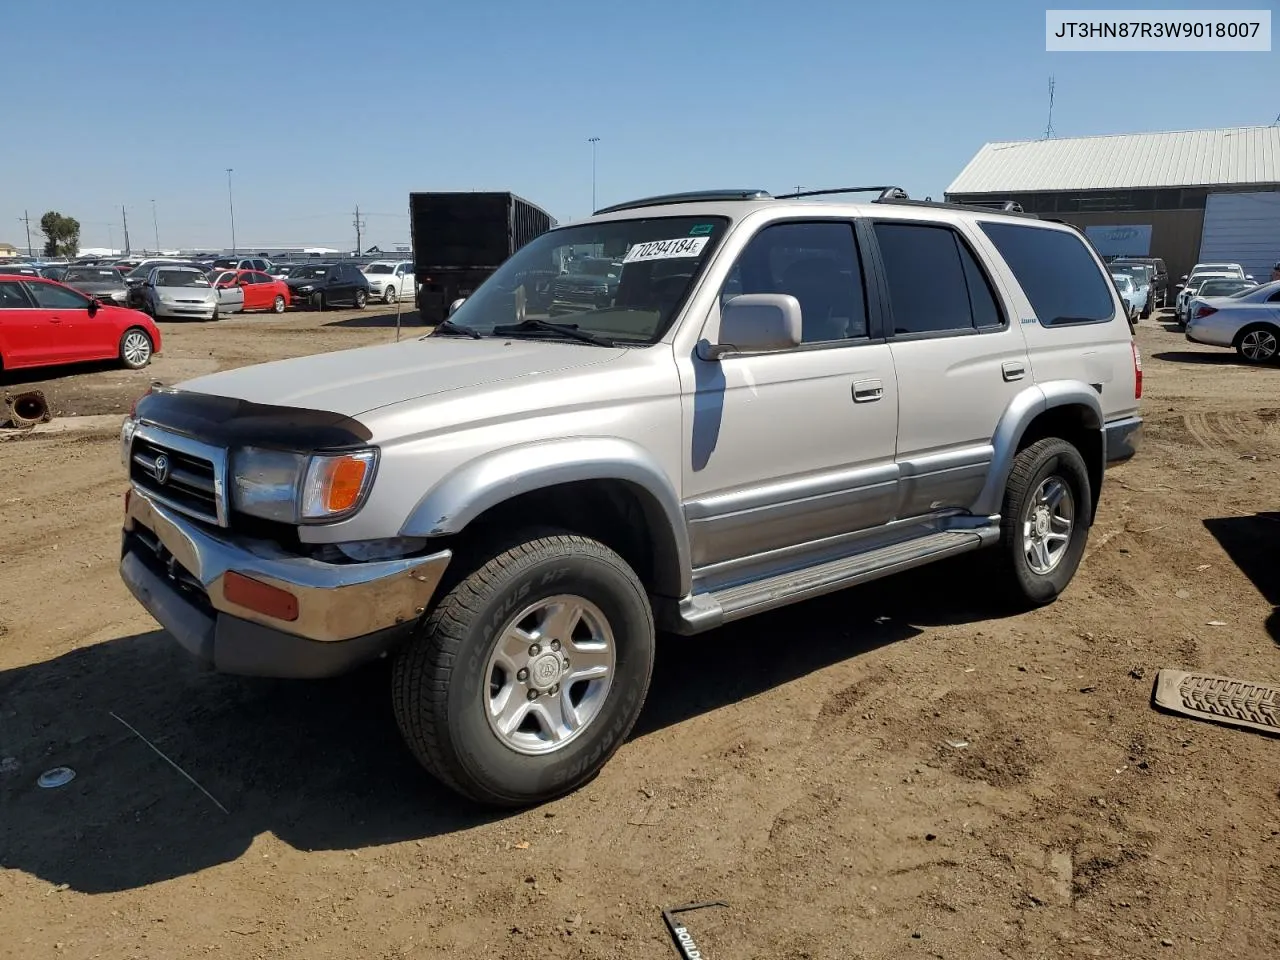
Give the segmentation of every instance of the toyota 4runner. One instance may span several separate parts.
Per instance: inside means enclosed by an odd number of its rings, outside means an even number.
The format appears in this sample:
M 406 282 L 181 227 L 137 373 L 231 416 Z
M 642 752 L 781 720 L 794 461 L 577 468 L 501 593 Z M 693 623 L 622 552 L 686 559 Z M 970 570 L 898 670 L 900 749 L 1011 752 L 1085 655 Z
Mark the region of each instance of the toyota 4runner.
M 674 195 L 618 205 L 538 237 L 517 252 L 429 335 L 408 341 L 245 367 L 155 389 L 137 403 L 122 430 L 128 476 L 121 574 L 136 597 L 181 645 L 209 668 L 236 674 L 302 678 L 332 675 L 390 654 L 394 712 L 411 751 L 437 778 L 471 798 L 496 805 L 528 804 L 574 789 L 596 774 L 629 733 L 647 696 L 657 628 L 684 635 L 958 554 L 987 548 L 1009 592 L 1028 605 L 1049 603 L 1068 585 L 1082 557 L 1108 465 L 1134 453 L 1143 375 L 1123 304 L 1098 254 L 1075 228 L 1029 215 L 918 201 L 890 188 L 868 203 L 821 202 L 748 190 Z M 607 302 L 585 301 L 576 312 L 550 319 L 523 285 L 584 254 L 620 265 Z

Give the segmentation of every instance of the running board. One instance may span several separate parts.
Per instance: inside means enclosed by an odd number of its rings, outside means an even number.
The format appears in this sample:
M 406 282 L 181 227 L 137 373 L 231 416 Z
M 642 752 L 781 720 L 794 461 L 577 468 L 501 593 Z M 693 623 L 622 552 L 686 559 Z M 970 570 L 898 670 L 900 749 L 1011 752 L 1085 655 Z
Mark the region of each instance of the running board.
M 806 568 L 781 573 L 756 581 L 706 593 L 692 594 L 673 606 L 673 615 L 663 627 L 683 636 L 699 633 L 748 616 L 829 593 L 973 550 L 994 542 L 999 536 L 999 525 L 975 529 L 942 531 Z

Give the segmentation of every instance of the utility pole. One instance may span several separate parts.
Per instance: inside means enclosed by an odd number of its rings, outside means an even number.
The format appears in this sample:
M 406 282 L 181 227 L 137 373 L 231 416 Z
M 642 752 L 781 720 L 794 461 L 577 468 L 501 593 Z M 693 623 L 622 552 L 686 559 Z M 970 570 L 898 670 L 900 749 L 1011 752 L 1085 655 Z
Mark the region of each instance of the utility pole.
M 232 192 L 232 178 L 233 168 L 226 168 L 227 178 L 231 228 L 232 250 L 233 256 L 237 254 L 237 249 L 235 233 L 235 227 L 234 208 Z
M 597 208 L 596 203 L 596 189 L 597 179 L 596 175 L 597 167 L 597 157 L 596 146 L 601 139 L 597 136 L 588 138 L 592 151 L 592 201 L 591 214 L 594 214 Z
M 158 222 L 156 210 L 156 202 L 153 198 L 151 201 L 153 216 L 153 225 L 155 232 L 155 236 L 156 254 L 159 255 L 161 253 L 158 233 Z
M 31 241 L 29 211 L 24 210 L 24 216 L 18 219 L 23 222 L 26 228 L 27 243 L 28 249 L 28 256 L 33 258 L 33 251 Z
M 128 229 L 127 220 L 127 213 L 124 205 L 122 203 L 122 219 L 124 239 L 125 255 L 131 253 L 131 246 Z
M 355 254 L 358 258 L 362 253 L 362 231 L 366 225 L 361 219 L 358 204 L 355 207 L 353 224 L 356 231 L 356 245 Z

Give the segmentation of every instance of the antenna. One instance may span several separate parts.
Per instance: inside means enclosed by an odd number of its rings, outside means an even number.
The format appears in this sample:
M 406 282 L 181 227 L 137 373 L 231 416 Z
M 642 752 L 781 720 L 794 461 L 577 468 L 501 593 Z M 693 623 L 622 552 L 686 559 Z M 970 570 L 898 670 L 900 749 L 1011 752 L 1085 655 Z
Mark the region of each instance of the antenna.
M 1054 133 L 1052 123 L 1052 118 L 1054 102 L 1055 82 L 1055 78 L 1051 75 L 1049 79 L 1048 92 L 1049 101 L 1048 104 L 1048 120 L 1044 135 L 1044 139 L 1049 139 L 1053 137 Z

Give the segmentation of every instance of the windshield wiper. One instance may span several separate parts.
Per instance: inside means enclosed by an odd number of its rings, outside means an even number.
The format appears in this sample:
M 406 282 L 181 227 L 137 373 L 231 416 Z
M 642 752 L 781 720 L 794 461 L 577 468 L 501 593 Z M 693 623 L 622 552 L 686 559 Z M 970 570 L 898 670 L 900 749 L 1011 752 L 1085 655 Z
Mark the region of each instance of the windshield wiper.
M 578 324 L 562 324 L 536 318 L 529 318 L 517 324 L 494 326 L 493 333 L 497 335 L 505 335 L 532 332 L 546 332 L 601 346 L 612 347 L 616 344 L 608 338 L 579 329 Z
M 472 328 L 458 324 L 448 319 L 444 319 L 437 324 L 433 332 L 433 335 L 442 333 L 459 335 L 478 340 L 483 338 L 482 334 Z

